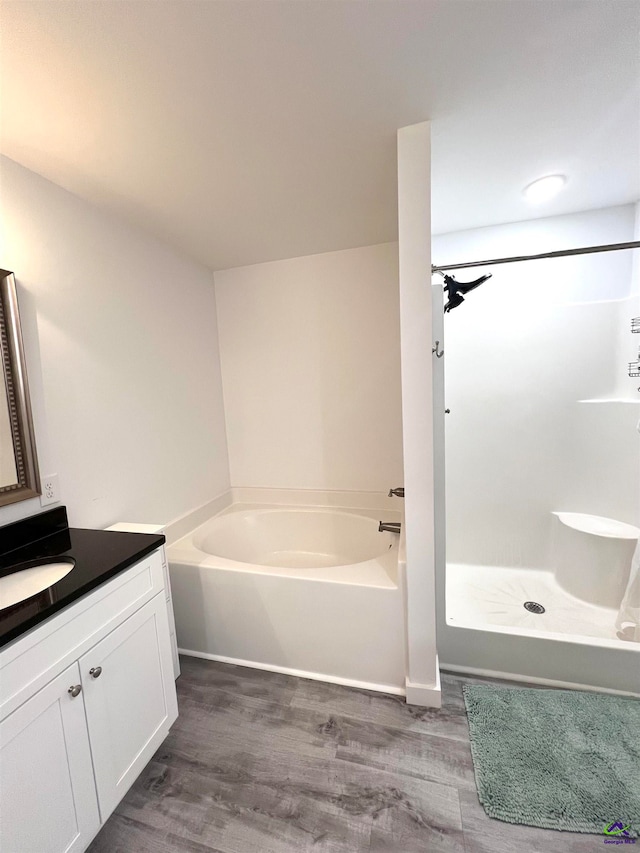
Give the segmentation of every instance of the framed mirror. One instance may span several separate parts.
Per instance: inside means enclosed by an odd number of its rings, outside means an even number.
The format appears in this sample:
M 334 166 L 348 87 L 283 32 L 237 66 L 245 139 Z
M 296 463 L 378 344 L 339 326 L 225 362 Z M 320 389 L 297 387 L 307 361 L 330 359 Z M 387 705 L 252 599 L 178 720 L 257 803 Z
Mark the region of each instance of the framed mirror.
M 0 349 L 2 357 L 3 380 L 0 384 L 0 506 L 36 497 L 41 493 L 24 352 L 14 274 L 9 271 L 0 269 Z

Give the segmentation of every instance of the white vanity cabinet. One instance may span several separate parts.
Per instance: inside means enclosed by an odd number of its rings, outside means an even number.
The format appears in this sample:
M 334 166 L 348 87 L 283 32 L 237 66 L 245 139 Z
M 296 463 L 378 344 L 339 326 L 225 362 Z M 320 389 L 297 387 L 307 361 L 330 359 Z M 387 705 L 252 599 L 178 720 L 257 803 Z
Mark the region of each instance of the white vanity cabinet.
M 83 851 L 100 828 L 100 820 L 93 778 L 92 761 L 83 703 L 80 695 L 73 697 L 67 692 L 80 684 L 80 668 L 75 662 L 0 723 L 0 850 L 10 853 L 34 853 L 38 851 Z
M 172 713 L 176 702 L 167 702 L 167 689 L 172 681 L 171 654 L 164 602 L 159 595 L 115 629 L 80 659 L 79 663 L 100 813 L 103 817 L 110 814 L 140 773 L 164 738 L 175 717 Z
M 74 853 L 87 847 L 166 736 L 178 714 L 161 555 L 156 551 L 0 651 L 0 851 L 8 853 Z

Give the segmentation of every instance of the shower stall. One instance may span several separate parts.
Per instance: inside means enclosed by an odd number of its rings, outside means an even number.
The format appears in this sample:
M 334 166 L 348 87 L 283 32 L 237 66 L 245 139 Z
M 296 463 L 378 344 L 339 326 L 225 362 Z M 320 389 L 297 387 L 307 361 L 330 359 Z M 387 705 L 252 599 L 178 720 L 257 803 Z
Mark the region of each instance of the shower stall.
M 634 554 L 640 534 L 639 465 L 640 383 L 633 370 L 638 357 L 637 317 L 640 312 L 640 251 L 617 251 L 580 254 L 481 267 L 479 271 L 494 276 L 478 290 L 448 286 L 450 312 L 443 313 L 443 286 L 434 283 L 434 341 L 446 355 L 434 359 L 434 382 L 443 415 L 435 418 L 436 484 L 440 507 L 436 545 L 439 656 L 443 668 L 563 685 L 573 685 L 640 694 L 639 568 Z M 568 248 L 637 240 L 636 210 L 630 206 L 482 229 L 434 238 L 433 258 L 441 264 L 551 252 Z M 461 281 L 477 278 L 478 270 L 460 270 Z
M 640 252 L 610 251 L 491 265 L 458 272 L 443 286 L 428 287 L 431 263 L 474 266 L 475 259 L 540 254 L 637 240 L 633 205 L 426 238 L 431 230 L 429 125 L 421 122 L 398 132 L 398 241 L 216 272 L 214 279 L 231 482 L 229 491 L 174 525 L 168 549 L 179 646 L 187 654 L 404 695 L 410 704 L 440 706 L 439 668 L 640 694 L 640 644 L 618 616 L 628 584 L 640 516 L 638 461 L 639 380 L 628 373 L 639 358 L 635 319 L 640 315 Z

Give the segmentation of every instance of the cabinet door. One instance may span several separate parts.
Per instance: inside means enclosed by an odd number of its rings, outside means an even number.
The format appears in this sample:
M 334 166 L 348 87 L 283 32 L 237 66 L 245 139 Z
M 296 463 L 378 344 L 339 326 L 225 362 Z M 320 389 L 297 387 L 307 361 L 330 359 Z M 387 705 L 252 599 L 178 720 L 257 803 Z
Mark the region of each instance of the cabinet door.
M 178 714 L 165 598 L 161 592 L 79 659 L 101 818 L 105 821 L 162 742 Z
M 0 723 L 0 850 L 9 853 L 67 853 L 84 850 L 99 829 L 99 818 L 82 692 L 77 691 L 81 683 L 78 664 L 74 663 Z M 71 687 L 75 688 L 75 697 L 68 692 Z

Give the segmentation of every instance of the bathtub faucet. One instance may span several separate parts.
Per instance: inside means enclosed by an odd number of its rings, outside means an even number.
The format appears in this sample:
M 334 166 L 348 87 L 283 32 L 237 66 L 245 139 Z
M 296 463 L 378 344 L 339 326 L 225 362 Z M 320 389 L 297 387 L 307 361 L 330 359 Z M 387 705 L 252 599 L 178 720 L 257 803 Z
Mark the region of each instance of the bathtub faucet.
M 384 522 L 380 521 L 378 529 L 379 532 L 388 532 L 400 534 L 401 526 L 401 522 Z
M 403 487 L 400 487 L 396 488 L 392 488 L 389 490 L 388 497 L 390 497 L 395 496 L 404 498 L 405 494 L 405 491 Z

